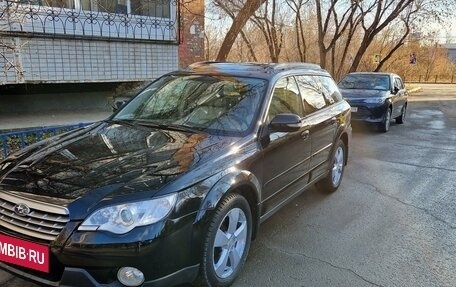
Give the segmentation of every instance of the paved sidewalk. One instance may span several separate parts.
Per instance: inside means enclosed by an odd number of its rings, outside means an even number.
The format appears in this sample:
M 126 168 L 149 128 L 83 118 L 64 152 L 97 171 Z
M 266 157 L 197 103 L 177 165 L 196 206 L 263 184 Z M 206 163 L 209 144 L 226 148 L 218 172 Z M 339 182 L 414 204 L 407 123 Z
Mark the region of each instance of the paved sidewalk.
M 65 125 L 94 122 L 104 119 L 111 115 L 111 112 L 103 111 L 81 110 L 83 111 L 50 111 L 39 113 L 6 113 L 0 114 L 0 130 L 10 130 L 30 128 L 50 126 Z

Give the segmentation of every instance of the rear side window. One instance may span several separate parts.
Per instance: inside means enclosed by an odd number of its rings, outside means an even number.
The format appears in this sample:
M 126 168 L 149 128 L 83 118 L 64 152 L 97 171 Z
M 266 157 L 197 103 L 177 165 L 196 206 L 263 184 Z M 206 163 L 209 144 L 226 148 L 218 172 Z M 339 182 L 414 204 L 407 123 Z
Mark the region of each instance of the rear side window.
M 296 76 L 297 83 L 303 99 L 304 105 L 305 114 L 309 114 L 314 112 L 325 107 L 326 103 L 324 98 L 321 92 L 321 84 L 317 77 L 311 76 Z
M 402 82 L 401 79 L 397 78 L 395 78 L 394 81 L 394 86 L 400 89 L 403 89 L 404 87 Z
M 296 82 L 293 77 L 287 77 L 278 80 L 275 86 L 268 115 L 271 121 L 277 114 L 284 113 L 295 114 L 302 117 L 304 116 L 302 102 Z
M 324 97 L 325 97 L 329 104 L 333 104 L 333 103 L 341 101 L 343 99 L 338 87 L 331 77 L 321 76 L 320 78 L 322 85 L 322 92 Z

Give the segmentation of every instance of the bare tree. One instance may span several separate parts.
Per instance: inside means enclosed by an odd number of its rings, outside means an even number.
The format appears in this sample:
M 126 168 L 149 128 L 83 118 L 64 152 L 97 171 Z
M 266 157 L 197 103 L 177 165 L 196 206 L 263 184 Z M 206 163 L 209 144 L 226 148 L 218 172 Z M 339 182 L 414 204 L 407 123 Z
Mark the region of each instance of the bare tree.
M 5 37 L 0 37 L 0 59 L 3 59 L 4 65 L 3 69 L 5 74 L 10 70 L 13 69 L 19 82 L 24 82 L 24 72 L 21 64 L 17 57 L 18 57 L 18 53 L 22 45 L 14 38 L 9 38 L 6 41 Z M 0 1 L 0 36 L 3 30 L 2 25 L 8 22 L 14 22 L 19 20 L 15 16 L 17 10 L 20 3 L 20 1 L 6 1 L 5 5 Z
M 347 1 L 333 0 L 326 1 L 328 5 L 327 9 L 322 10 L 322 0 L 315 0 L 318 31 L 318 43 L 320 59 L 320 64 L 323 68 L 327 68 L 327 55 L 330 50 L 333 50 L 332 57 L 332 63 L 331 72 L 334 72 L 335 68 L 335 47 L 340 38 L 351 25 L 354 25 L 353 29 L 357 27 L 359 22 L 360 16 L 356 17 L 356 13 L 358 12 L 358 6 L 353 2 L 347 4 Z
M 230 1 L 222 0 L 213 0 L 214 4 L 230 17 L 230 18 L 233 22 L 236 17 L 236 13 L 238 13 L 242 7 L 242 3 Z M 249 38 L 244 31 L 242 27 L 239 33 L 246 44 L 251 57 L 252 57 L 255 62 L 259 61 L 258 60 L 251 42 Z
M 307 44 L 302 15 L 303 13 L 303 9 L 310 0 L 287 0 L 286 2 L 295 14 L 295 30 L 296 44 L 299 56 L 301 62 L 307 62 Z
M 262 33 L 266 41 L 267 46 L 271 62 L 278 62 L 279 58 L 283 45 L 284 29 L 285 25 L 284 21 L 284 17 L 280 17 L 279 12 L 277 0 L 269 0 L 263 5 L 265 6 L 252 16 L 251 20 Z M 269 5 L 271 1 L 271 6 Z
M 226 60 L 231 49 L 237 37 L 242 29 L 250 18 L 266 0 L 246 0 L 244 4 L 237 14 L 233 20 L 232 24 L 225 37 L 223 41 L 217 56 L 216 61 L 224 61 Z

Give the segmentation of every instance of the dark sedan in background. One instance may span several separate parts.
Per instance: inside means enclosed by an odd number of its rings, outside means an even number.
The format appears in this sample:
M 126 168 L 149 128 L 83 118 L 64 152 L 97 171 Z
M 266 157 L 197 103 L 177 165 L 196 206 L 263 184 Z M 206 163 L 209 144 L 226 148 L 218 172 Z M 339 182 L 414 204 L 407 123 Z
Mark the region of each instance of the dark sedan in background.
M 364 72 L 348 73 L 338 84 L 344 98 L 348 101 L 352 108 L 352 120 L 376 124 L 381 132 L 385 132 L 389 131 L 391 119 L 395 119 L 396 123 L 400 124 L 404 123 L 406 114 L 408 93 L 404 85 L 402 80 L 398 75 L 390 73 Z

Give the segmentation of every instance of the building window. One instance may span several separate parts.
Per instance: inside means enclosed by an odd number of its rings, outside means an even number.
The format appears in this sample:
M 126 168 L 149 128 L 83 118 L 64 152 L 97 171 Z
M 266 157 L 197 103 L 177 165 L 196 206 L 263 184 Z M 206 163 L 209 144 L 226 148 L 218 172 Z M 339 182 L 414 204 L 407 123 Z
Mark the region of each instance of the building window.
M 73 9 L 75 8 L 74 4 L 74 0 L 43 0 L 41 5 L 45 6 L 56 7 L 66 8 Z
M 35 5 L 53 7 L 72 9 L 81 9 L 87 11 L 101 12 L 123 14 L 130 14 L 144 16 L 163 18 L 171 18 L 171 0 L 21 0 L 21 3 Z
M 137 15 L 157 17 L 164 18 L 170 18 L 170 0 L 131 0 L 131 13 Z

